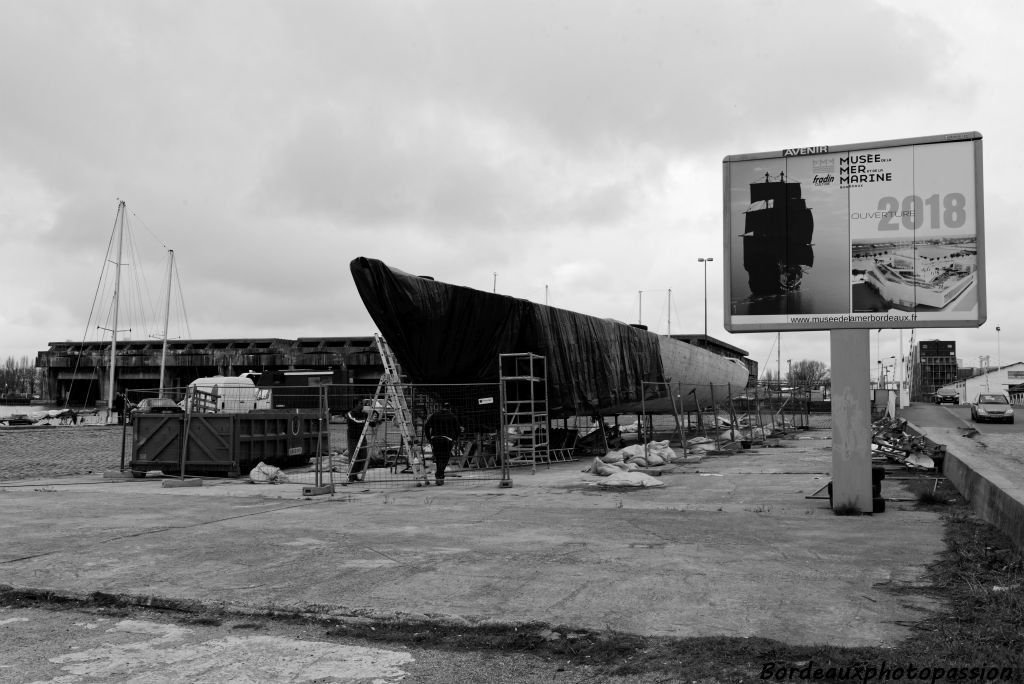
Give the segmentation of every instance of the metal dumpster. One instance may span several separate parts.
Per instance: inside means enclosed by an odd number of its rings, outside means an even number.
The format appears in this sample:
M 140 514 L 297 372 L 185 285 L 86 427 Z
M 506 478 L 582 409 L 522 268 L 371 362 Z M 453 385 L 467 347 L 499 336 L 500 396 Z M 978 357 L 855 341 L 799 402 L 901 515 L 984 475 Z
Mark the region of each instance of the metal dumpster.
M 329 448 L 329 428 L 317 411 L 256 411 L 248 413 L 194 414 L 190 417 L 187 446 L 185 450 L 185 473 L 191 475 L 216 475 L 234 477 L 245 475 L 260 462 L 284 468 L 304 465 L 317 454 L 318 444 L 322 455 L 326 456 Z M 131 471 L 141 476 L 152 469 L 171 475 L 181 474 L 182 440 L 186 418 L 184 414 L 136 414 L 133 420 L 132 459 L 129 464 Z

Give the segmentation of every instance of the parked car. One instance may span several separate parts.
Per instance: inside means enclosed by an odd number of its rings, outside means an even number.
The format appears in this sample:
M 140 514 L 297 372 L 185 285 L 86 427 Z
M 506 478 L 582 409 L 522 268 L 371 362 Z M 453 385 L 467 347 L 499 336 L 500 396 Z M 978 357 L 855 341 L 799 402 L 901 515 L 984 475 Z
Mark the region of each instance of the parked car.
M 955 405 L 959 405 L 959 394 L 957 390 L 952 388 L 942 388 L 935 392 L 933 398 L 933 402 L 937 404 L 947 403 L 951 403 Z
M 995 421 L 1004 421 L 1010 423 L 1014 423 L 1014 411 L 1005 395 L 999 394 L 984 393 L 977 396 L 971 406 L 971 419 L 976 422 Z
M 172 399 L 164 397 L 157 397 L 155 398 L 144 398 L 136 405 L 132 412 L 134 414 L 147 414 L 154 413 L 158 414 L 183 413 L 183 409 L 175 402 Z

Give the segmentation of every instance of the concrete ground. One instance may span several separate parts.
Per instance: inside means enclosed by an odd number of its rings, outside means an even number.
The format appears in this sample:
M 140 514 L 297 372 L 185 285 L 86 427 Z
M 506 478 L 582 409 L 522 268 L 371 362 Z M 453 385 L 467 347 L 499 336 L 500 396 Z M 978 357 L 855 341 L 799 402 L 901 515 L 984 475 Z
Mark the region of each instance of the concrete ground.
M 759 636 L 793 644 L 890 645 L 906 637 L 915 624 L 944 606 L 914 589 L 925 585 L 925 569 L 944 549 L 940 515 L 916 510 L 904 481 L 889 476 L 883 483 L 887 512 L 868 517 L 833 516 L 826 499 L 807 498 L 828 483 L 832 463 L 828 431 L 810 431 L 768 447 L 708 458 L 661 474 L 661 488 L 613 490 L 598 487 L 601 478 L 582 472 L 584 461 L 513 472 L 513 487 L 500 489 L 495 482 L 450 482 L 449 486 L 384 490 L 341 486 L 334 496 L 303 497 L 300 484 L 261 485 L 219 481 L 197 487 L 165 488 L 160 479 L 104 480 L 98 475 L 3 483 L 0 488 L 0 585 L 77 597 L 96 592 L 249 611 L 315 612 L 340 617 L 395 617 L 460 625 L 535 622 L 558 626 L 669 636 Z

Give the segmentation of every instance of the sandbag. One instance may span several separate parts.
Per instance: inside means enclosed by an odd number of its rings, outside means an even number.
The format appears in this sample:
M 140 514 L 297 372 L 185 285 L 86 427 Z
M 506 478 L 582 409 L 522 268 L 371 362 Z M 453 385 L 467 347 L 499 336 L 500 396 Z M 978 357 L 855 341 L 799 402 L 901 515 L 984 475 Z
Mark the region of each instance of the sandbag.
M 621 463 L 624 459 L 623 454 L 619 451 L 612 450 L 600 458 L 604 463 Z
M 599 458 L 595 457 L 595 458 L 589 467 L 582 472 L 589 472 L 603 477 L 623 472 L 618 466 L 617 464 L 612 464 L 606 463 Z
M 663 465 L 667 462 L 659 453 L 652 452 L 647 455 L 646 460 L 648 466 L 659 466 Z
M 667 441 L 661 442 L 651 442 L 648 451 L 649 454 L 653 453 L 658 455 L 665 460 L 669 460 L 675 453 L 673 449 L 669 447 Z
M 625 473 L 624 471 L 608 476 L 595 484 L 603 488 L 614 487 L 644 487 L 644 488 L 665 486 L 663 482 L 649 475 L 638 472 Z
M 263 462 L 259 462 L 250 472 L 249 477 L 251 482 L 257 484 L 267 484 L 265 483 L 275 484 L 284 483 L 288 481 L 286 476 L 280 468 L 268 465 Z
M 644 445 L 639 444 L 632 444 L 619 451 L 621 452 L 627 461 L 634 457 L 643 457 L 645 453 Z

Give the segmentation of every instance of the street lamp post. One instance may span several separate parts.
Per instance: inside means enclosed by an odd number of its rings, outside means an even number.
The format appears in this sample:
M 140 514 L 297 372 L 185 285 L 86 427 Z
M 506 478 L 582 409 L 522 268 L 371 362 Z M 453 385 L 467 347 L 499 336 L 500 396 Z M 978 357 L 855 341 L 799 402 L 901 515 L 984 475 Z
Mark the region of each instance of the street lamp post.
M 1001 369 L 1001 359 L 1000 338 L 999 334 L 1001 329 L 999 325 L 995 328 L 997 335 L 997 369 Z
M 707 337 L 707 263 L 713 261 L 713 258 L 709 257 L 708 258 L 700 257 L 697 261 L 704 264 L 704 336 Z

